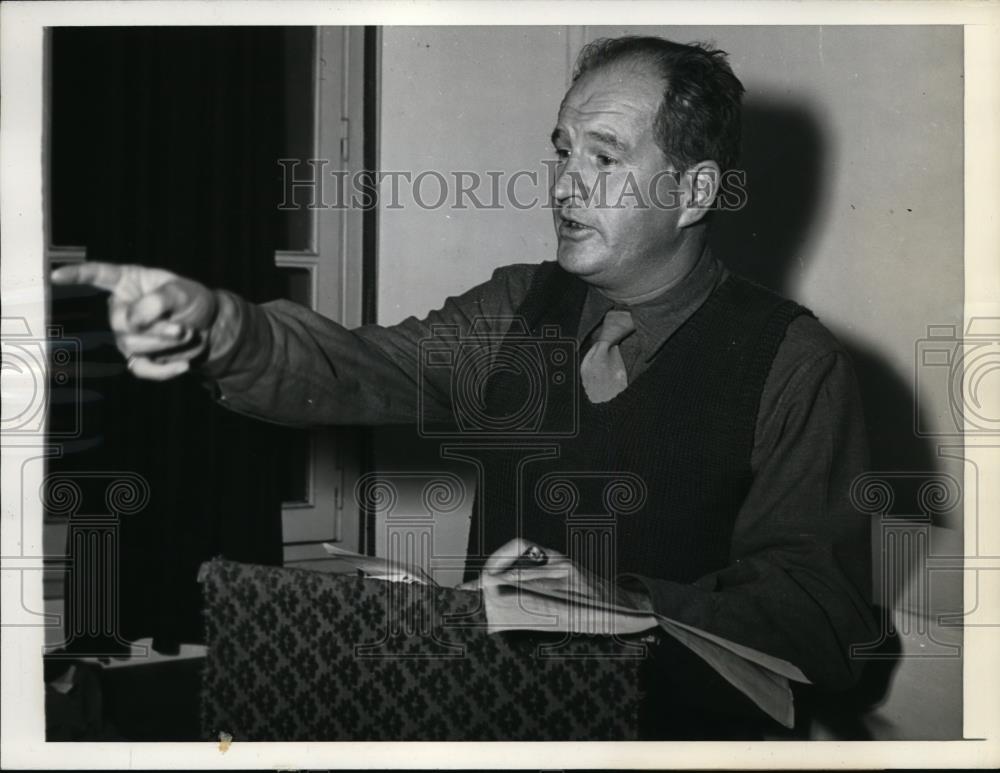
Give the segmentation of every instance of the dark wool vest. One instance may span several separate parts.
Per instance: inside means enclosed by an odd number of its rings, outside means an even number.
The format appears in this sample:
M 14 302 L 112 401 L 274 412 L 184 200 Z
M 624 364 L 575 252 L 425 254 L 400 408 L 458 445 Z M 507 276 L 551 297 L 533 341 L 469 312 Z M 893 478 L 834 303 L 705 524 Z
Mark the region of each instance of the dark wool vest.
M 579 380 L 581 351 L 572 370 L 577 398 L 567 399 L 568 389 L 543 389 L 545 427 L 570 427 L 576 431 L 571 437 L 531 436 L 484 446 L 477 452 L 481 478 L 469 541 L 467 577 L 479 571 L 483 558 L 516 535 L 565 554 L 604 577 L 629 572 L 686 583 L 729 565 L 734 522 L 752 481 L 751 458 L 760 399 L 774 356 L 791 320 L 808 310 L 744 279 L 730 275 L 666 342 L 649 366 L 622 393 L 606 403 L 590 404 Z M 518 313 L 540 342 L 544 326 L 556 326 L 563 337 L 575 338 L 588 286 L 553 263 L 542 265 Z M 524 381 L 509 369 L 498 369 L 485 388 L 486 411 L 493 417 L 522 411 L 527 398 Z M 505 346 L 524 346 L 523 338 L 501 344 L 501 356 Z

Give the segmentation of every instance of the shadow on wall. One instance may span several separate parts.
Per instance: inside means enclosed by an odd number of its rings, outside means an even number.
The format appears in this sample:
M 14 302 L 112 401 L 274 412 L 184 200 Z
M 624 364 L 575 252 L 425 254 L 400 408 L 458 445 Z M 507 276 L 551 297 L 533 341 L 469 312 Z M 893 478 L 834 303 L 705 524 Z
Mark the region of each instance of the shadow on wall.
M 744 110 L 743 166 L 746 171 L 747 205 L 740 211 L 721 213 L 713 227 L 713 249 L 732 270 L 789 297 L 793 265 L 809 258 L 802 251 L 827 193 L 822 188 L 827 158 L 823 128 L 813 115 L 799 104 L 759 101 L 748 102 Z M 930 472 L 938 468 L 930 443 L 913 432 L 916 409 L 913 386 L 868 344 L 835 331 L 853 360 L 860 386 L 871 447 L 871 469 Z
M 792 268 L 808 235 L 824 193 L 821 187 L 825 156 L 823 131 L 817 120 L 799 104 L 756 100 L 747 102 L 743 111 L 743 147 L 740 165 L 746 176 L 747 205 L 737 211 L 719 213 L 712 235 L 713 248 L 732 270 L 780 293 L 786 294 Z
M 808 256 L 803 251 L 828 194 L 823 188 L 828 160 L 825 132 L 815 117 L 803 105 L 773 101 L 749 101 L 744 108 L 743 168 L 746 172 L 747 205 L 740 211 L 721 213 L 713 227 L 713 250 L 732 270 L 789 297 L 794 272 Z M 871 469 L 876 471 L 905 470 L 931 473 L 939 467 L 928 442 L 914 433 L 915 397 L 913 386 L 867 343 L 835 332 L 851 356 L 859 381 L 871 449 Z M 884 700 L 901 651 L 898 637 L 889 634 L 880 644 L 878 658 L 869 663 L 859 686 L 831 702 L 831 696 L 824 697 L 825 706 L 812 705 L 810 713 L 837 727 L 846 737 L 864 738 L 867 733 L 857 717 Z M 881 602 L 891 608 L 895 598 L 884 598 Z

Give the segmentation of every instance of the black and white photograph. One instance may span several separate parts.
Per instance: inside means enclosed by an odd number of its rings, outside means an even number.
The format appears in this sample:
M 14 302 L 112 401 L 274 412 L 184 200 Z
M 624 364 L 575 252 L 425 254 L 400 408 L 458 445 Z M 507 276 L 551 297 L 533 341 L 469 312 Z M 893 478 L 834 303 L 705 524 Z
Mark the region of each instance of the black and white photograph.
M 1000 3 L 819 3 L 511 3 L 5 2 L 2 12 L 3 572 L 3 767 L 741 767 L 992 767 L 1000 762 L 996 735 L 1000 572 L 1000 258 L 995 213 L 1000 200 Z

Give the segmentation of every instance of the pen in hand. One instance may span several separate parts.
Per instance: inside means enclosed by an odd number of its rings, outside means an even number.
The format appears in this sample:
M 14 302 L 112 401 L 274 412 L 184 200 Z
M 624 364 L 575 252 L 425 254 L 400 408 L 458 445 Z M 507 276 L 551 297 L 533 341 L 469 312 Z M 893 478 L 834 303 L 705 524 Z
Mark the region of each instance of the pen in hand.
M 535 545 L 532 545 L 516 558 L 505 570 L 513 570 L 538 568 L 548 563 L 548 556 L 542 549 Z

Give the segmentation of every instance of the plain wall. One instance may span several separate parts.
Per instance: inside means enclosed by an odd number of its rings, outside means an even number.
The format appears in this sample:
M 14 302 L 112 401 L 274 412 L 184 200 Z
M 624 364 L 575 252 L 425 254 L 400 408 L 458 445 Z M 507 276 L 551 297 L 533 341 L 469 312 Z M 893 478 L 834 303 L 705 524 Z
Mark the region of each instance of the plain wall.
M 380 158 L 382 170 L 478 171 L 532 169 L 551 156 L 548 140 L 576 53 L 584 40 L 625 33 L 657 34 L 680 41 L 709 40 L 729 52 L 732 66 L 745 85 L 744 165 L 748 175 L 748 207 L 718 218 L 712 243 L 729 266 L 806 304 L 848 346 L 858 371 L 873 450 L 873 469 L 963 477 L 962 461 L 940 457 L 938 445 L 914 434 L 914 417 L 918 410 L 931 428 L 940 431 L 952 422 L 945 380 L 929 381 L 916 364 L 917 347 L 930 325 L 952 324 L 961 333 L 963 290 L 963 31 L 957 27 L 880 27 L 414 28 L 392 27 L 383 29 Z M 513 262 L 535 262 L 553 258 L 555 245 L 549 211 L 421 209 L 403 197 L 401 209 L 380 208 L 377 321 L 387 325 L 439 306 L 444 298 L 488 279 L 494 267 Z M 375 444 L 380 470 L 442 469 L 435 443 L 415 443 L 410 432 L 386 431 Z M 465 548 L 469 506 L 437 519 L 434 530 L 434 555 L 460 555 Z M 961 549 L 961 506 L 936 518 L 932 550 L 958 554 Z M 961 609 L 960 576 L 935 576 L 934 609 Z M 415 496 L 396 507 L 417 512 L 421 506 Z M 458 572 L 449 568 L 438 579 L 454 582 Z M 901 502 L 902 514 L 918 515 Z
M 558 27 L 460 27 L 438 28 L 384 27 L 382 34 L 381 123 L 379 161 L 382 171 L 439 172 L 447 177 L 461 171 L 513 173 L 522 169 L 537 169 L 540 160 L 552 157 L 549 138 L 566 85 L 567 29 Z M 421 209 L 401 185 L 400 209 L 390 209 L 383 198 L 379 215 L 378 322 L 391 325 L 411 314 L 422 315 L 446 299 L 490 278 L 493 268 L 516 262 L 537 262 L 553 257 L 556 244 L 549 210 L 518 211 L 508 207 L 487 210 Z M 433 203 L 440 190 L 430 176 L 420 188 L 424 202 Z

